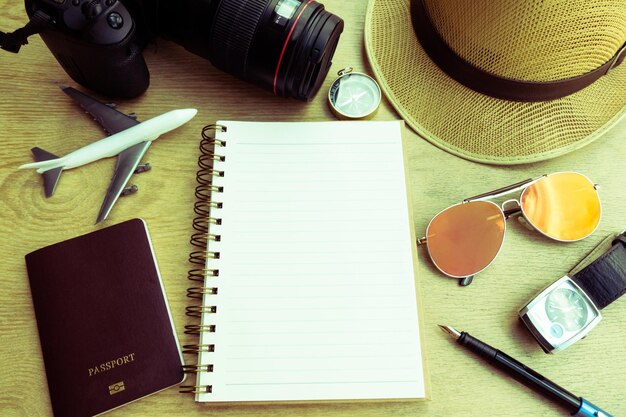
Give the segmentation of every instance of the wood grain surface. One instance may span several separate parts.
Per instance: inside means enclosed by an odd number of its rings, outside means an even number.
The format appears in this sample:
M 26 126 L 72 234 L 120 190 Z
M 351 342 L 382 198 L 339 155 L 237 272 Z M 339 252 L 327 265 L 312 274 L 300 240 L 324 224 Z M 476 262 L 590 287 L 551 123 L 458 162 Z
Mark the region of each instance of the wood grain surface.
M 137 99 L 118 102 L 119 110 L 136 113 L 141 121 L 176 107 L 198 107 L 199 115 L 188 124 L 155 142 L 144 159 L 153 165 L 152 171 L 132 178 L 141 191 L 118 202 L 104 225 L 93 225 L 113 168 L 114 159 L 107 159 L 65 173 L 53 198 L 44 199 L 40 178 L 32 171 L 17 171 L 18 165 L 31 161 L 30 148 L 36 146 L 61 155 L 102 137 L 102 130 L 57 89 L 56 82 L 75 86 L 37 35 L 18 55 L 0 52 L 0 232 L 0 416 L 47 416 L 51 411 L 23 255 L 38 248 L 137 216 L 147 221 L 181 344 L 194 343 L 197 338 L 184 334 L 188 261 L 198 146 L 202 127 L 219 119 L 271 121 L 335 120 L 327 107 L 325 94 L 337 70 L 349 66 L 368 73 L 363 41 L 366 1 L 326 0 L 326 8 L 345 19 L 346 25 L 331 70 L 319 94 L 308 104 L 278 97 L 218 70 L 207 61 L 164 39 L 148 46 L 144 54 L 151 72 L 151 85 L 147 93 Z M 585 339 L 558 355 L 545 355 L 517 319 L 517 312 L 533 294 L 563 275 L 609 232 L 626 229 L 624 157 L 626 153 L 626 120 L 602 138 L 580 150 L 551 161 L 519 166 L 489 166 L 462 160 L 435 147 L 407 129 L 409 164 L 416 235 L 421 236 L 433 214 L 463 198 L 546 173 L 564 170 L 582 171 L 600 185 L 604 216 L 596 234 L 582 241 L 568 244 L 552 242 L 510 220 L 501 256 L 466 289 L 436 272 L 423 250 L 419 247 L 419 271 L 426 345 L 432 399 L 420 402 L 372 402 L 252 405 L 222 405 L 198 404 L 175 387 L 109 413 L 113 416 L 186 416 L 210 414 L 216 416 L 481 416 L 564 415 L 563 410 L 511 379 L 468 356 L 437 328 L 437 324 L 449 324 L 467 331 L 510 354 L 576 394 L 586 398 L 618 416 L 626 414 L 626 297 L 605 309 L 603 322 Z M 0 30 L 16 30 L 26 19 L 22 1 L 0 0 Z M 399 118 L 386 101 L 375 119 L 390 120 Z

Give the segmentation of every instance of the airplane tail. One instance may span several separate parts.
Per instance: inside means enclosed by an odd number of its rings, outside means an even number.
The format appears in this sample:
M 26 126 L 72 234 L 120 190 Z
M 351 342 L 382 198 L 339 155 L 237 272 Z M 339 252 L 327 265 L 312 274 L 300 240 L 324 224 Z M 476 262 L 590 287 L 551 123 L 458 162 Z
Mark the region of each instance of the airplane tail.
M 37 169 L 38 173 L 42 174 L 44 181 L 44 189 L 46 197 L 52 196 L 55 190 L 63 169 L 63 159 L 38 147 L 35 147 L 30 150 L 37 162 L 22 165 L 17 169 L 27 169 L 32 168 Z
M 18 167 L 18 169 L 36 169 L 38 173 L 42 173 L 50 169 L 62 166 L 64 161 L 57 157 L 56 159 L 40 160 L 36 162 L 24 164 Z

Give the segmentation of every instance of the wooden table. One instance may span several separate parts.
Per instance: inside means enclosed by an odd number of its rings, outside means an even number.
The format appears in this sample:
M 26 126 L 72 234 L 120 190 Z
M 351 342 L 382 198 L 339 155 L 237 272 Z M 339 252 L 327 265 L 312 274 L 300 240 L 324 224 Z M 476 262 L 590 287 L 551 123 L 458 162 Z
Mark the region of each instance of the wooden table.
M 0 416 L 44 416 L 51 411 L 23 255 L 40 247 L 138 216 L 147 221 L 181 343 L 195 343 L 195 337 L 184 334 L 189 242 L 193 210 L 196 164 L 201 127 L 218 119 L 273 121 L 334 120 L 325 102 L 325 92 L 339 69 L 349 66 L 368 72 L 362 37 L 367 2 L 328 0 L 325 7 L 345 19 L 346 25 L 330 73 L 316 98 L 308 103 L 282 99 L 215 69 L 209 62 L 191 54 L 179 46 L 162 40 L 145 50 L 152 81 L 148 92 L 138 99 L 118 102 L 121 111 L 136 112 L 142 121 L 172 108 L 197 107 L 200 113 L 193 121 L 154 144 L 145 158 L 154 166 L 150 173 L 133 177 L 141 192 L 118 203 L 102 226 L 93 224 L 113 168 L 114 159 L 103 160 L 65 173 L 53 198 L 44 199 L 39 176 L 30 171 L 17 171 L 17 166 L 32 159 L 29 150 L 33 145 L 62 154 L 102 137 L 102 131 L 55 86 L 55 81 L 75 86 L 36 35 L 18 55 L 0 52 L 0 231 L 3 242 L 0 249 Z M 464 198 L 545 173 L 569 169 L 582 172 L 601 185 L 604 214 L 599 230 L 586 240 L 568 244 L 554 243 L 510 220 L 501 256 L 467 288 L 459 288 L 455 281 L 436 272 L 424 252 L 420 250 L 419 280 L 423 296 L 425 339 L 432 394 L 431 401 L 417 402 L 335 403 L 214 406 L 196 403 L 175 387 L 117 410 L 109 415 L 130 416 L 150 415 L 279 416 L 406 416 L 563 415 L 563 411 L 515 381 L 469 357 L 438 329 L 437 324 L 449 324 L 467 331 L 514 356 L 578 395 L 584 396 L 618 416 L 626 413 L 626 298 L 616 302 L 604 311 L 605 319 L 585 340 L 557 355 L 545 355 L 517 319 L 517 310 L 535 293 L 564 274 L 609 232 L 626 228 L 624 157 L 626 153 L 626 120 L 586 148 L 551 161 L 519 166 L 488 166 L 462 160 L 436 148 L 412 132 L 407 131 L 416 235 L 421 235 L 434 213 Z M 1 0 L 0 30 L 20 28 L 26 18 L 21 1 Z M 386 101 L 375 119 L 384 120 L 399 118 Z

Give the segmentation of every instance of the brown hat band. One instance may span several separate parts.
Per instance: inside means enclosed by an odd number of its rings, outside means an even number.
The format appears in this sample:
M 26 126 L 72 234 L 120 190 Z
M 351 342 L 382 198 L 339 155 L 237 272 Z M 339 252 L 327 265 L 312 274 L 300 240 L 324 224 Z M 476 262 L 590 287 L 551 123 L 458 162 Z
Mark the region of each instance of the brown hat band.
M 601 66 L 585 74 L 575 77 L 562 80 L 543 82 L 522 81 L 498 76 L 483 70 L 465 60 L 454 52 L 441 37 L 431 20 L 422 0 L 411 0 L 411 13 L 413 29 L 422 47 L 436 65 L 456 81 L 473 90 L 493 97 L 502 99 L 527 102 L 551 100 L 567 96 L 588 86 L 619 64 L 626 58 L 626 44 L 623 45 L 611 59 Z

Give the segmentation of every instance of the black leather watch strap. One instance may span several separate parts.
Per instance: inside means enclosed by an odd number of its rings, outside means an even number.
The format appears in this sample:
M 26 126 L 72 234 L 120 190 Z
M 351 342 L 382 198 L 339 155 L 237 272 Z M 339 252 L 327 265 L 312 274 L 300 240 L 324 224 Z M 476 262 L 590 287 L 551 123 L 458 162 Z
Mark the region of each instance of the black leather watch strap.
M 593 300 L 598 309 L 602 309 L 626 293 L 626 232 L 619 235 L 612 240 L 610 248 L 591 263 L 578 272 L 571 276 L 572 280 Z

